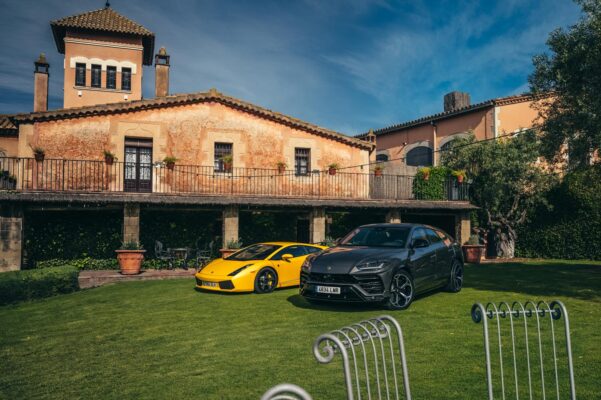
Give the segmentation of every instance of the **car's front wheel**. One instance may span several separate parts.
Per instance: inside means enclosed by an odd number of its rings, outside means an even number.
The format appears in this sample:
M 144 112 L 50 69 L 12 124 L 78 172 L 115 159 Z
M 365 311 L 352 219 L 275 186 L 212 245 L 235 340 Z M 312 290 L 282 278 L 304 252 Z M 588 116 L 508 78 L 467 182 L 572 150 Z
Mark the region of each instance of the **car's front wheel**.
M 277 286 L 278 278 L 276 272 L 271 268 L 262 268 L 257 274 L 254 285 L 255 293 L 261 294 L 265 293 L 269 293 L 273 291 Z
M 415 296 L 415 292 L 413 280 L 409 273 L 404 270 L 399 270 L 393 275 L 390 288 L 390 296 L 386 304 L 389 309 L 394 310 L 403 310 L 409 307 Z
M 463 272 L 464 274 L 463 264 L 458 260 L 453 260 L 451 268 L 451 274 L 449 278 L 449 281 L 446 288 L 447 291 L 455 293 L 461 291 L 463 284 Z

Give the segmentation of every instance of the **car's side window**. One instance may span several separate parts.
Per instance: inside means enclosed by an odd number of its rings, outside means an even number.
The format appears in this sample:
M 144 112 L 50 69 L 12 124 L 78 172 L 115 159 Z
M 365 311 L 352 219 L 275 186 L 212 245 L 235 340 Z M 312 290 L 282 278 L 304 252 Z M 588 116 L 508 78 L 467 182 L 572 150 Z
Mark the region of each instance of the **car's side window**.
M 412 242 L 411 240 L 412 245 L 414 245 L 419 242 L 422 241 L 426 243 L 427 245 L 428 241 L 426 231 L 422 228 L 417 228 L 413 231 L 412 238 Z
M 304 246 L 305 250 L 308 253 L 306 254 L 311 254 L 322 251 L 322 249 L 317 247 L 309 246 Z
M 306 255 L 305 246 L 301 246 L 295 245 L 293 246 L 289 246 L 281 250 L 272 257 L 272 260 L 281 260 L 283 255 L 286 254 L 291 254 L 294 258 Z
M 452 240 L 443 232 L 438 230 L 435 231 L 437 235 L 437 237 L 438 235 L 447 247 L 451 245 L 452 244 Z
M 431 244 L 433 244 L 441 242 L 442 240 L 434 231 L 430 229 L 426 229 L 426 233 L 429 240 Z

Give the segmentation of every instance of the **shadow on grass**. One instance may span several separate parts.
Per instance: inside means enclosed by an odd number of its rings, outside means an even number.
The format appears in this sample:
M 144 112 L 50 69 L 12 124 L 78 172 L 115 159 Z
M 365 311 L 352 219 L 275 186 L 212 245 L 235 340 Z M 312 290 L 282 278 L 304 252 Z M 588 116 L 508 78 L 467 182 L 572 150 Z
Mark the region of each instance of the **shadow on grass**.
M 359 303 L 329 302 L 325 301 L 321 302 L 310 302 L 298 293 L 287 298 L 287 301 L 296 307 L 304 309 L 308 309 L 333 312 L 359 312 L 363 311 L 367 312 L 379 309 L 382 310 L 386 309 L 382 305 L 375 303 Z
M 601 299 L 601 265 L 555 262 L 542 261 L 544 262 L 512 263 L 466 265 L 464 287 L 480 290 L 514 292 L 537 296 L 557 296 L 570 297 L 584 300 Z

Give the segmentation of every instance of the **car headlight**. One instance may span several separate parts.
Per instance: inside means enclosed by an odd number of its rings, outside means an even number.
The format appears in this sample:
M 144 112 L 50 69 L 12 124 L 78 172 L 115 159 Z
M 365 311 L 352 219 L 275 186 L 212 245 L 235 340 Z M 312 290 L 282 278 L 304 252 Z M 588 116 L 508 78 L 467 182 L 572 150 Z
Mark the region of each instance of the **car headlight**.
M 313 257 L 307 257 L 303 263 L 301 267 L 301 270 L 304 272 L 309 273 L 311 269 L 311 259 L 312 261 Z
M 387 268 L 392 264 L 388 261 L 378 260 L 372 260 L 374 261 L 369 261 L 361 263 L 355 266 L 351 272 L 378 272 Z
M 227 275 L 230 276 L 234 276 L 236 275 L 245 269 L 253 265 L 254 264 L 247 264 L 237 269 L 229 274 Z

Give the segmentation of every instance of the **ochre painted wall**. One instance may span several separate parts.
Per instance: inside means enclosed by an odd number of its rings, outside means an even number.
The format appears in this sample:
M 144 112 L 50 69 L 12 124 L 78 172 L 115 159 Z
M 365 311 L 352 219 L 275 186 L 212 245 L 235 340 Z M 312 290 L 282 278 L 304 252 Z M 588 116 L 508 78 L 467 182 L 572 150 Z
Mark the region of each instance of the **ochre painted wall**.
M 4 153 L 8 157 L 17 157 L 18 153 L 18 137 L 0 137 L 0 151 Z

